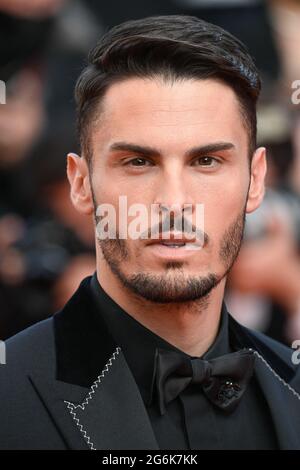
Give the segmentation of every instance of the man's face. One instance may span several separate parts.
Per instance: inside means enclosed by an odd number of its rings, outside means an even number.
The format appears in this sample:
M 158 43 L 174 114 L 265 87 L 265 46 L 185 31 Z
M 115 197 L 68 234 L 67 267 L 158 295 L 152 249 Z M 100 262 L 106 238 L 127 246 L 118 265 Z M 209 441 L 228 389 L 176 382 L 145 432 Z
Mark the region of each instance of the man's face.
M 181 208 L 188 204 L 189 219 L 194 227 L 204 231 L 204 246 L 200 249 L 186 249 L 187 245 L 179 246 L 170 246 L 147 239 L 97 240 L 97 249 L 114 274 L 128 287 L 143 297 L 158 302 L 173 302 L 193 300 L 206 295 L 226 275 L 238 253 L 243 230 L 245 211 L 253 211 L 260 202 L 247 200 L 250 181 L 249 160 L 249 139 L 236 96 L 231 88 L 217 80 L 186 80 L 170 84 L 158 79 L 131 78 L 111 86 L 105 95 L 100 116 L 90 132 L 93 152 L 90 178 L 94 205 L 110 204 L 116 208 L 117 220 L 119 216 L 119 196 L 127 196 L 127 207 L 137 203 L 142 204 L 151 212 L 151 205 L 164 209 L 172 206 L 179 208 L 176 217 L 182 215 Z M 262 192 L 263 180 L 263 156 L 256 155 L 258 169 L 259 177 L 253 192 Z M 205 225 L 197 228 L 196 205 L 203 204 Z M 177 239 L 184 235 L 177 232 Z M 159 215 L 164 218 L 164 211 Z

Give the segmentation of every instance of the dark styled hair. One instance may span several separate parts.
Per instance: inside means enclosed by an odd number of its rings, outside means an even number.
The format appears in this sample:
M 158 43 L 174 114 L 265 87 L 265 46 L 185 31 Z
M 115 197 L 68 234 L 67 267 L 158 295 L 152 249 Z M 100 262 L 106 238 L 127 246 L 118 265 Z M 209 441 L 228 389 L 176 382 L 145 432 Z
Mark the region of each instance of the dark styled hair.
M 77 121 L 82 154 L 89 160 L 92 154 L 90 142 L 90 129 L 93 121 L 101 112 L 101 99 L 112 84 L 131 77 L 149 78 L 162 77 L 166 80 L 174 81 L 178 79 L 200 79 L 215 78 L 221 80 L 234 90 L 239 101 L 242 118 L 249 135 L 249 154 L 252 155 L 256 146 L 256 104 L 261 88 L 261 84 L 257 69 L 245 46 L 236 38 L 218 26 L 208 23 L 196 17 L 183 15 L 169 15 L 167 16 L 154 16 L 126 22 L 114 27 L 104 34 L 88 55 L 88 64 L 81 74 L 76 84 L 75 95 L 77 106 Z

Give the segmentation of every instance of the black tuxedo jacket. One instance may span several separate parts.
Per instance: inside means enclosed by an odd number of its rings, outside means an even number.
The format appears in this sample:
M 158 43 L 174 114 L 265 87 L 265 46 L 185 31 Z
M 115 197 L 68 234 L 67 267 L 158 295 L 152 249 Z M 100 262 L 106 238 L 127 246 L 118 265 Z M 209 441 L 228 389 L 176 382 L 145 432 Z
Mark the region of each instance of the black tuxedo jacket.
M 62 310 L 51 318 L 41 322 L 16 335 L 7 341 L 6 365 L 0 365 L 0 449 L 100 449 L 104 450 L 127 449 L 159 450 L 141 395 L 120 347 L 114 341 L 104 322 L 100 330 L 93 327 L 92 315 L 97 314 L 90 288 L 90 277 L 82 281 L 78 290 Z M 255 374 L 268 404 L 280 449 L 300 449 L 300 371 L 292 362 L 292 350 L 259 333 L 246 329 L 229 316 L 230 340 L 233 349 L 250 348 L 255 351 Z

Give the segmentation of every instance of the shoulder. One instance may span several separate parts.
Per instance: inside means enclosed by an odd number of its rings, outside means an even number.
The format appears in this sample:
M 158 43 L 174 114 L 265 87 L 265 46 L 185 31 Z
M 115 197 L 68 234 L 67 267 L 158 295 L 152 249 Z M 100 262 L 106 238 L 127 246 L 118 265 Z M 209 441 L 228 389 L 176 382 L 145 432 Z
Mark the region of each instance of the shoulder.
M 30 371 L 36 371 L 41 370 L 45 367 L 49 367 L 55 359 L 55 342 L 54 337 L 53 316 L 36 324 L 24 330 L 5 341 L 4 346 L 6 358 L 6 363 L 0 366 L 0 383 L 3 376 L 8 374 L 18 376 L 19 374 L 23 375 Z
M 300 393 L 300 349 L 296 350 L 280 343 L 261 333 L 257 332 L 252 332 L 253 335 L 257 337 L 261 341 L 265 343 L 269 349 L 273 351 L 285 364 L 293 370 L 293 374 L 289 382 L 292 387 Z
M 240 323 L 227 311 L 228 315 L 228 322 L 230 339 L 235 349 L 240 348 L 253 348 L 255 351 L 273 354 L 289 365 L 293 365 L 291 360 L 293 349 L 275 340 L 263 333 L 259 331 L 248 328 Z
M 300 368 L 299 364 L 300 352 L 277 341 L 258 331 L 247 328 L 239 323 L 230 316 L 229 326 L 230 328 L 233 342 L 237 348 L 250 348 L 257 352 L 262 359 L 285 381 L 291 384 L 300 392 Z
M 4 344 L 6 356 L 6 365 L 0 365 L 0 394 L 4 377 L 13 376 L 17 378 L 33 372 L 37 372 L 48 377 L 55 377 L 55 370 L 57 359 L 57 346 L 58 336 L 61 336 L 60 324 L 64 323 L 63 337 L 59 339 L 65 344 L 66 340 L 66 335 L 71 338 L 75 335 L 80 336 L 82 329 L 82 316 L 90 307 L 85 303 L 89 297 L 87 286 L 89 286 L 89 278 L 85 278 L 77 290 L 62 309 L 49 318 L 39 322 L 8 339 Z M 78 316 L 78 312 L 81 313 L 80 319 L 76 320 Z
M 248 329 L 249 334 L 250 334 L 257 340 L 263 344 L 277 355 L 285 362 L 289 364 L 289 365 L 293 367 L 294 365 L 292 361 L 292 357 L 294 350 L 288 346 L 283 344 L 264 334 L 258 331 L 253 331 L 255 330 Z
M 6 348 L 6 363 L 0 366 L 0 449 L 35 449 L 60 448 L 64 447 L 32 378 L 36 376 L 43 378 L 47 381 L 47 377 L 53 377 L 55 373 L 56 363 L 53 326 L 53 319 L 51 318 L 36 324 L 12 337 L 4 343 Z

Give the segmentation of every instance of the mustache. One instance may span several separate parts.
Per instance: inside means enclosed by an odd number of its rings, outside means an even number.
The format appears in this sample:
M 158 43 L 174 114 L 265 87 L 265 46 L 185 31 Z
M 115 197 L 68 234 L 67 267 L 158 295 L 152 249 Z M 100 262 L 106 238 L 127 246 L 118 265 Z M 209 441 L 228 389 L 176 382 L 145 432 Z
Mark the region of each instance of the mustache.
M 153 238 L 158 237 L 164 233 L 168 233 L 173 230 L 177 232 L 180 232 L 186 235 L 192 239 L 193 237 L 199 240 L 203 240 L 206 245 L 209 240 L 208 236 L 204 231 L 192 224 L 190 220 L 184 217 L 174 217 L 170 218 L 166 217 L 164 219 L 141 234 L 141 239 L 148 238 Z

